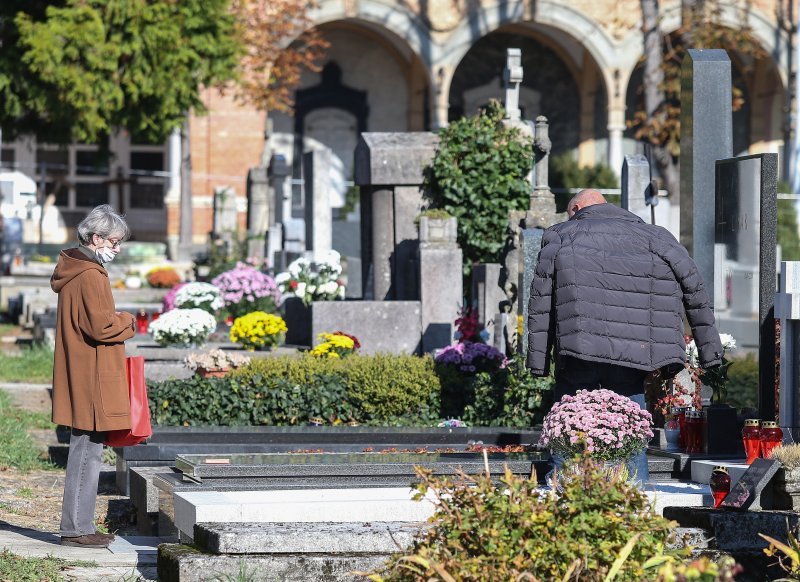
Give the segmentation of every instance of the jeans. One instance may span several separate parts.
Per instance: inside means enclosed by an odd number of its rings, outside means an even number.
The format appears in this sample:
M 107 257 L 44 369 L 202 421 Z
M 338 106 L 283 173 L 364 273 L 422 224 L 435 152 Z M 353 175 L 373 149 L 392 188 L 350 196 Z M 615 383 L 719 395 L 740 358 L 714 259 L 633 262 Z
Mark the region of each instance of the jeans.
M 71 433 L 62 506 L 62 516 L 59 533 L 63 537 L 73 537 L 96 533 L 94 522 L 96 501 L 105 432 L 86 431 L 72 428 Z

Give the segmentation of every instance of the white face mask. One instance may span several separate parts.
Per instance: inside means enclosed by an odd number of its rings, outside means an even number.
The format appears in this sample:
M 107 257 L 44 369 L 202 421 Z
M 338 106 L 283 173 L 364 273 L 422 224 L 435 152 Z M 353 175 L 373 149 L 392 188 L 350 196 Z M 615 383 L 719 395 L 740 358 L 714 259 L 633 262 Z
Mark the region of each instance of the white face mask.
M 99 248 L 95 252 L 98 260 L 101 264 L 105 264 L 111 262 L 116 256 L 114 252 L 109 248 L 104 246 Z

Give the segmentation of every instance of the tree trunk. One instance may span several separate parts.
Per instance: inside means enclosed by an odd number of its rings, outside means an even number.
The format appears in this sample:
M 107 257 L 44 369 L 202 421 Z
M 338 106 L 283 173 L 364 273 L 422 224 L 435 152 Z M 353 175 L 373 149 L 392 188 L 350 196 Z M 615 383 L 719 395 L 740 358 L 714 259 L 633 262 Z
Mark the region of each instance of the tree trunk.
M 663 44 L 662 35 L 659 24 L 660 13 L 658 0 L 640 0 L 643 20 L 642 28 L 644 41 L 644 73 L 643 77 L 644 93 L 644 106 L 648 119 L 659 117 L 663 123 L 666 113 L 657 109 L 665 103 L 663 55 Z M 671 154 L 664 144 L 654 144 L 652 150 L 654 159 L 665 188 L 675 200 L 679 195 L 679 169 L 678 162 Z

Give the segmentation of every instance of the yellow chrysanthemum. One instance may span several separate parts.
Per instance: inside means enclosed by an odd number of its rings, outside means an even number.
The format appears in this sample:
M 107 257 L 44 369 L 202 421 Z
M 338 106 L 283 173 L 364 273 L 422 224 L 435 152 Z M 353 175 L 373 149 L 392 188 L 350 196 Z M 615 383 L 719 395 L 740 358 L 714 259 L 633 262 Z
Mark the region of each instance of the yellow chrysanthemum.
M 235 343 L 240 343 L 246 348 L 251 350 L 261 347 L 270 347 L 276 345 L 280 340 L 280 336 L 288 330 L 287 326 L 281 317 L 260 311 L 255 311 L 238 318 L 233 323 L 230 333 L 230 340 Z

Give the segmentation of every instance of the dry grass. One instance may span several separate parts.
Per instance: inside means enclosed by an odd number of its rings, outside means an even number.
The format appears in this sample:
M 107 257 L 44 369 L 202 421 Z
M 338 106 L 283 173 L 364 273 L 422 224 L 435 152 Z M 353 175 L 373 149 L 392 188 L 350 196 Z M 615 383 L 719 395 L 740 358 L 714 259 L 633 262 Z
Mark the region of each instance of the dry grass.
M 791 444 L 778 447 L 772 451 L 770 458 L 778 461 L 787 469 L 793 469 L 800 468 L 800 444 Z

